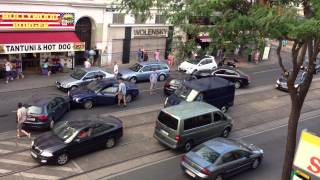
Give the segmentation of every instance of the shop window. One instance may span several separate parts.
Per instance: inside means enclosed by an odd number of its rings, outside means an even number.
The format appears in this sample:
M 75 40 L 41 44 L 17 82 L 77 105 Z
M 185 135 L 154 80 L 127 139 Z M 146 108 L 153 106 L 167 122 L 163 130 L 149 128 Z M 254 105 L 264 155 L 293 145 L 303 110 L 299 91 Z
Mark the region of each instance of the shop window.
M 146 22 L 146 18 L 141 15 L 135 15 L 135 24 L 144 24 Z
M 164 15 L 156 15 L 155 20 L 155 24 L 165 24 L 166 23 L 166 19 Z
M 125 14 L 113 14 L 113 24 L 124 24 L 125 16 Z

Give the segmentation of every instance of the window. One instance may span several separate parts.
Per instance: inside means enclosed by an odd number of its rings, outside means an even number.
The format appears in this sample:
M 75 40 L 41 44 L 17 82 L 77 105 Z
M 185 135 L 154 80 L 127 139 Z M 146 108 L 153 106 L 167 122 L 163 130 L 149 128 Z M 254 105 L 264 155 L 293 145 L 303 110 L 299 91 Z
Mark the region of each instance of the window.
M 178 124 L 178 120 L 167 114 L 161 111 L 159 114 L 158 118 L 159 122 L 170 128 L 174 130 L 177 130 Z
M 161 69 L 160 65 L 151 65 L 151 69 L 154 70 L 155 69 L 156 70 L 160 70 Z
M 92 131 L 92 135 L 96 135 L 110 129 L 114 127 L 113 125 L 109 124 L 102 125 L 100 124 L 96 126 Z
M 225 70 L 219 70 L 215 72 L 214 73 L 214 74 L 219 75 L 223 75 L 225 72 Z
M 54 100 L 56 104 L 60 104 L 64 103 L 64 99 L 60 97 L 55 97 L 57 98 L 54 98 L 53 102 Z
M 114 94 L 118 91 L 118 87 L 115 87 L 111 86 L 113 87 L 108 87 L 101 91 L 102 94 Z
M 106 74 L 100 71 L 96 73 L 98 74 L 97 75 L 101 76 L 106 77 Z
M 238 74 L 235 72 L 231 70 L 226 70 L 225 73 L 225 75 L 233 76 L 237 76 Z
M 53 99 L 52 101 L 48 103 L 47 107 L 49 111 L 55 108 L 57 104 L 56 103 Z
M 250 156 L 250 153 L 242 150 L 237 150 L 239 151 L 235 151 L 233 154 L 236 160 L 237 159 L 246 158 Z
M 163 15 L 156 15 L 155 18 L 155 24 L 165 24 L 166 22 L 166 17 Z
M 211 59 L 205 59 L 201 61 L 200 65 L 205 65 L 213 62 L 212 61 Z
M 214 116 L 214 122 L 217 122 L 222 120 L 223 118 L 221 117 L 223 116 L 218 113 L 215 113 Z
M 135 24 L 144 24 L 146 20 L 145 19 L 142 15 L 135 15 Z
M 210 124 L 212 122 L 211 119 L 211 113 L 203 115 L 197 117 L 191 118 L 184 121 L 184 130 L 187 130 L 203 126 Z
M 151 71 L 151 67 L 150 66 L 147 66 L 143 67 L 142 71 L 144 72 L 148 72 Z
M 232 161 L 235 160 L 233 155 L 230 151 L 230 153 L 226 153 L 222 158 L 223 163 L 227 163 Z
M 113 24 L 124 24 L 125 16 L 125 14 L 113 14 Z
M 93 79 L 95 77 L 96 73 L 97 72 L 90 72 L 86 74 L 85 79 Z
M 163 70 L 168 69 L 168 66 L 163 64 L 161 66 L 162 71 Z
M 220 155 L 219 153 L 213 150 L 213 149 L 206 146 L 202 144 L 198 146 L 192 150 L 195 154 L 207 161 L 213 164 L 218 159 Z

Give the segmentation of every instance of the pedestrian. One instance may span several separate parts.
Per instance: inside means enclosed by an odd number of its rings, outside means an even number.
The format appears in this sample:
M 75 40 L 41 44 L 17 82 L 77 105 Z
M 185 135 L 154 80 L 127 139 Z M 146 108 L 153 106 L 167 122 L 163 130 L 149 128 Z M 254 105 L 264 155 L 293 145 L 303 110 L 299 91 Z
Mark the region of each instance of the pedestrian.
M 140 49 L 138 49 L 137 54 L 137 58 L 138 62 L 141 62 L 143 59 L 143 51 Z
M 156 88 L 157 78 L 158 80 L 158 75 L 155 68 L 154 70 L 153 68 L 153 70 L 149 78 L 150 82 L 150 95 L 154 94 L 154 89 Z
M 167 60 L 168 62 L 168 64 L 171 68 L 173 66 L 174 58 L 173 54 L 171 52 L 168 56 Z
M 49 69 L 49 67 L 48 58 L 47 58 L 42 65 L 42 75 L 50 76 Z
M 21 133 L 26 136 L 28 136 L 29 140 L 31 137 L 31 133 L 29 133 L 22 129 L 22 126 L 25 121 L 26 121 L 27 117 L 27 111 L 25 107 L 23 106 L 21 102 L 18 103 L 17 118 L 17 137 L 19 138 L 21 137 Z
M 114 64 L 113 71 L 115 79 L 116 78 L 118 78 L 119 71 L 119 67 L 117 61 L 115 61 Z
M 143 55 L 143 59 L 144 61 L 148 61 L 148 55 L 147 51 L 144 51 Z
M 127 106 L 126 101 L 126 86 L 123 79 L 121 78 L 119 78 L 118 81 L 119 84 L 118 91 L 116 94 L 118 98 L 118 106 L 121 106 L 121 101 L 123 101 L 123 106 L 125 107 Z
M 96 54 L 95 50 L 93 49 L 92 48 L 89 52 L 89 57 L 91 65 L 92 64 L 94 64 L 94 58 Z
M 154 57 L 157 62 L 161 61 L 160 60 L 160 49 L 157 49 L 154 54 Z
M 23 79 L 24 77 L 22 70 L 22 60 L 18 58 L 17 57 L 16 64 L 17 78 L 18 80 L 19 78 Z
M 89 62 L 89 58 L 87 58 L 84 62 L 84 66 L 86 69 L 91 67 L 91 63 Z
M 6 59 L 5 60 L 5 64 L 6 78 L 6 82 L 8 85 L 9 81 L 9 80 L 13 80 L 12 73 L 12 65 L 10 61 Z
M 84 60 L 85 59 L 89 58 L 89 50 L 85 50 L 84 54 L 83 55 Z

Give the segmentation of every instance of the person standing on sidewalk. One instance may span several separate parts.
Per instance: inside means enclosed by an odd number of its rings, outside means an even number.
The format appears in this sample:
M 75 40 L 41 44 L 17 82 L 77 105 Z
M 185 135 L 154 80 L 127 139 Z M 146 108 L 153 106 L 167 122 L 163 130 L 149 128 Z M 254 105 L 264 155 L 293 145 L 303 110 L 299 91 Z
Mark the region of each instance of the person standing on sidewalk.
M 160 60 L 160 51 L 161 50 L 157 49 L 154 54 L 154 57 L 157 62 L 161 61 Z
M 121 106 L 121 101 L 123 101 L 123 106 L 125 107 L 127 106 L 126 101 L 126 86 L 123 79 L 121 78 L 118 79 L 119 85 L 118 92 L 116 94 L 118 98 L 118 106 Z
M 143 61 L 148 61 L 148 55 L 147 51 L 144 51 L 143 54 Z
M 26 136 L 28 136 L 29 140 L 31 137 L 31 133 L 29 133 L 22 129 L 23 122 L 25 122 L 27 118 L 27 111 L 25 107 L 23 106 L 21 102 L 18 103 L 17 118 L 17 137 L 19 138 L 21 137 L 21 133 Z
M 168 64 L 171 68 L 173 66 L 174 58 L 173 54 L 171 53 L 170 53 L 167 58 Z
M 91 67 L 91 62 L 90 64 L 88 57 L 84 62 L 84 67 L 87 69 Z
M 114 76 L 117 80 L 119 73 L 119 66 L 116 60 L 114 63 L 113 71 L 114 75 Z
M 153 68 L 153 71 L 150 76 L 149 78 L 150 82 L 150 95 L 153 95 L 154 94 L 154 90 L 155 90 L 158 77 L 158 75 L 155 68 L 154 70 Z
M 12 65 L 10 61 L 6 59 L 5 61 L 5 65 L 6 77 L 6 82 L 8 85 L 9 81 L 9 80 L 13 80 L 12 73 Z
M 141 62 L 143 58 L 143 51 L 140 49 L 138 49 L 137 54 L 137 58 L 138 62 Z

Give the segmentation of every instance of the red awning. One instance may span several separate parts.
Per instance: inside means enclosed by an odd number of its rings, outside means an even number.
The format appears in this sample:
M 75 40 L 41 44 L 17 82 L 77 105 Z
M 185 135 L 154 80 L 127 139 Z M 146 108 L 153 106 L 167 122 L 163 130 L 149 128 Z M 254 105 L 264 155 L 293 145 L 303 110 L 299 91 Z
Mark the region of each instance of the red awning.
M 56 43 L 75 42 L 80 42 L 80 40 L 77 35 L 73 32 L 1 32 L 0 35 L 0 44 L 17 44 L 38 43 Z

